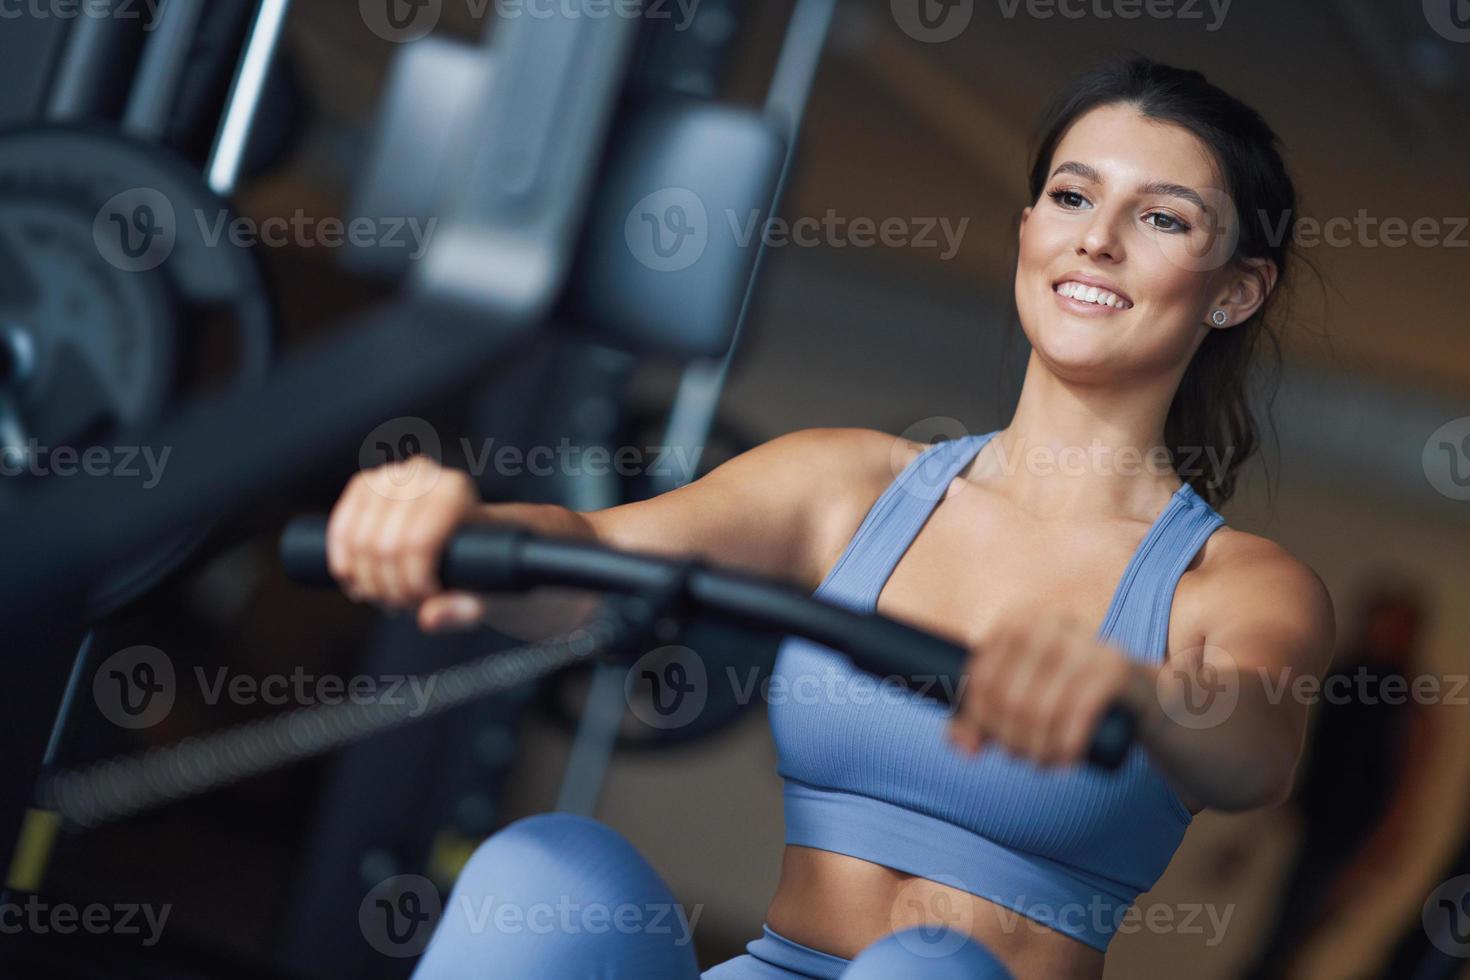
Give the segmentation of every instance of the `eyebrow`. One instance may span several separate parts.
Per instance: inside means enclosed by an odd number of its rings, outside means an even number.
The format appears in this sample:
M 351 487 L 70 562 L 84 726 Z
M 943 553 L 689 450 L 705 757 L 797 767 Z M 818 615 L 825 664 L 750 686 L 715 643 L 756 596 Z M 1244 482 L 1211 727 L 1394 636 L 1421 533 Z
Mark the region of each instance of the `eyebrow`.
M 1194 190 L 1186 186 L 1166 181 L 1149 181 L 1139 187 L 1140 194 L 1170 196 L 1180 198 L 1190 202 L 1202 211 L 1209 211 L 1201 196 Z M 1094 168 L 1087 164 L 1075 161 L 1065 161 L 1057 167 L 1052 176 L 1063 173 L 1072 173 L 1094 183 L 1104 183 L 1101 174 Z

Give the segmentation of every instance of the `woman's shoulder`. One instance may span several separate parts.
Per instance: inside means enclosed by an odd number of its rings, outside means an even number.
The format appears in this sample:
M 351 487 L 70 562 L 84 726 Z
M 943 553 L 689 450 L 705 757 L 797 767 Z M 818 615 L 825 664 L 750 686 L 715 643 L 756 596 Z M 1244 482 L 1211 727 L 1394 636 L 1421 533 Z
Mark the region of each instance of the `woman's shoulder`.
M 766 444 L 778 466 L 787 472 L 801 472 L 797 487 L 817 554 L 816 566 L 824 572 L 840 553 L 882 493 L 928 445 L 874 429 L 858 427 L 818 427 L 792 431 Z
M 769 498 L 781 497 L 802 510 L 826 518 L 835 514 L 840 524 L 845 511 L 866 501 L 869 506 L 915 454 L 910 441 L 872 429 L 853 427 L 813 427 L 790 431 L 767 441 L 739 458 L 738 469 L 750 479 L 760 479 Z
M 927 449 L 929 445 L 874 429 L 858 427 L 814 427 L 795 430 L 772 440 L 767 446 L 773 458 L 822 476 L 824 483 L 867 489 L 877 485 L 880 489 L 896 478 L 913 459 Z
M 1321 583 L 1313 568 L 1277 541 L 1225 524 L 1208 538 L 1198 557 L 1196 571 L 1201 579 L 1246 577 L 1251 580 L 1284 576 L 1294 579 L 1300 586 L 1309 580 Z
M 918 457 L 938 447 L 935 443 L 918 441 L 872 428 L 854 427 L 798 429 L 781 437 L 783 456 L 804 461 L 807 473 L 803 490 L 816 500 L 830 530 L 845 543 L 863 518 L 889 488 L 895 484 Z M 963 470 L 952 478 L 950 491 L 964 484 Z
M 1178 612 L 1187 616 L 1196 631 L 1208 638 L 1264 630 L 1295 634 L 1308 643 L 1328 642 L 1335 631 L 1335 614 L 1329 591 L 1317 571 L 1283 545 L 1266 537 L 1225 525 L 1210 535 L 1180 582 L 1175 599 Z

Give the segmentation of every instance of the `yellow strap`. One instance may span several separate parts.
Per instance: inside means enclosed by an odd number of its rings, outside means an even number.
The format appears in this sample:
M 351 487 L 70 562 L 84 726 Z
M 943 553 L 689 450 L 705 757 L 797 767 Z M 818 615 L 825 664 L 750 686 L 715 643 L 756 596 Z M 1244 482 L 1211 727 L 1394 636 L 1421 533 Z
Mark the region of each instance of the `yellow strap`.
M 427 870 L 429 877 L 438 882 L 449 883 L 456 879 L 477 846 L 481 843 L 480 839 L 467 837 L 446 827 L 438 832 L 432 844 L 427 864 Z
M 6 883 L 9 889 L 34 893 L 40 890 L 61 823 L 60 815 L 54 811 L 32 808 L 26 812 Z

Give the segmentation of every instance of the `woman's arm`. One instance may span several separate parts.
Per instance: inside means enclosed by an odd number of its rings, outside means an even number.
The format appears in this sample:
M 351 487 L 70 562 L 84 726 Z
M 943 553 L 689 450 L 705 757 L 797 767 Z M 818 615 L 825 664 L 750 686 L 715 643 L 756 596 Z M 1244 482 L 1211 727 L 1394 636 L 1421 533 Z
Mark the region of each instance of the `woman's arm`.
M 1263 539 L 1246 536 L 1250 540 L 1197 584 L 1207 598 L 1196 620 L 1205 638 L 1202 646 L 1175 654 L 1154 676 L 1156 697 L 1141 701 L 1141 738 L 1157 763 L 1183 798 L 1227 811 L 1275 805 L 1288 798 L 1304 743 L 1312 694 L 1328 668 L 1335 642 L 1335 616 L 1328 590 L 1314 572 L 1283 549 Z
M 421 457 L 356 474 L 339 500 L 327 525 L 330 569 L 349 596 L 391 608 L 414 609 L 425 630 L 468 628 L 484 623 L 521 639 L 537 639 L 572 627 L 596 607 L 600 596 L 567 589 L 538 589 L 521 596 L 492 597 L 444 591 L 437 580 L 438 557 L 455 529 L 468 522 L 507 523 L 550 536 L 579 538 L 630 551 L 699 558 L 711 563 L 785 580 L 807 589 L 816 586 L 829 560 L 833 535 L 840 533 L 871 480 L 863 477 L 878 459 L 887 460 L 893 438 L 867 429 L 819 428 L 788 433 L 729 460 L 699 480 L 651 499 L 590 512 L 575 512 L 557 505 L 514 503 L 484 504 L 469 476 Z
M 1045 766 L 1082 761 L 1092 732 L 1109 705 L 1121 699 L 1140 717 L 1140 740 L 1186 803 L 1239 811 L 1282 801 L 1289 792 L 1304 738 L 1309 702 L 1292 694 L 1295 683 L 1319 683 L 1330 661 L 1336 622 L 1327 589 L 1311 569 L 1271 542 L 1241 534 L 1238 542 L 1205 566 L 1193 587 L 1200 599 L 1186 616 L 1203 645 L 1174 653 L 1163 666 L 1146 665 L 1099 641 L 1071 618 L 1059 614 L 1003 626 L 986 648 L 973 651 L 968 681 L 948 734 L 961 751 L 975 752 L 988 741 Z

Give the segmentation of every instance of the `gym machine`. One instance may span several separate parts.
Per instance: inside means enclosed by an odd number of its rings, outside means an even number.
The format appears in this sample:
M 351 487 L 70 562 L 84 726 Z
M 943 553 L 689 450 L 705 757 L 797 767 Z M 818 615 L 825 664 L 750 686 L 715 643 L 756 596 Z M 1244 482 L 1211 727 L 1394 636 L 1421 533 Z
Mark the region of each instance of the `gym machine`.
M 259 99 L 288 9 L 284 0 L 264 0 L 256 10 L 210 157 L 200 168 L 115 125 L 47 123 L 5 138 L 0 191 L 22 188 L 0 204 L 0 227 L 43 228 L 59 253 L 25 253 L 37 284 L 88 273 L 52 289 L 122 297 L 96 316 L 117 316 L 95 336 L 167 345 L 171 323 L 197 324 L 221 313 L 235 325 L 239 378 L 175 405 L 146 385 L 119 428 L 133 445 L 170 450 L 168 470 L 156 487 L 121 476 L 40 481 L 0 511 L 0 530 L 11 557 L 0 569 L 0 599 L 12 679 L 0 694 L 8 774 L 0 793 L 0 840 L 16 840 L 25 822 L 21 853 L 61 827 L 79 829 L 249 774 L 224 767 L 184 767 L 213 777 L 150 799 L 133 760 L 41 778 L 54 715 L 83 672 L 76 654 L 89 622 L 148 576 L 160 552 L 191 547 L 204 529 L 303 479 L 386 417 L 407 414 L 428 397 L 495 381 L 496 369 L 540 331 L 596 340 L 633 356 L 673 356 L 690 363 L 670 427 L 672 437 L 701 445 L 751 291 L 760 245 L 717 233 L 723 214 L 772 214 L 831 10 L 830 0 L 799 2 L 768 105 L 759 112 L 644 88 L 644 24 L 633 18 L 581 16 L 573 3 L 553 17 L 505 19 L 485 45 L 459 52 L 466 75 L 446 130 L 431 156 L 433 197 L 418 203 L 441 222 L 426 258 L 398 275 L 398 296 L 275 366 L 269 364 L 267 289 L 250 254 L 199 245 L 189 221 L 159 219 L 227 208 L 249 145 Z M 959 669 L 956 650 L 877 617 L 854 618 L 762 583 L 516 538 L 457 540 L 445 571 L 453 582 L 515 588 L 541 580 L 636 592 L 644 604 L 618 605 L 599 646 L 580 639 L 492 656 L 483 669 L 521 680 L 628 645 L 674 606 L 718 610 L 735 621 L 803 633 L 856 653 L 887 674 L 949 674 Z M 9 445 L 66 445 L 68 414 L 89 415 L 79 393 L 113 392 L 100 372 L 22 338 L 66 303 L 56 299 L 20 315 L 7 308 L 6 438 Z M 137 120 L 161 118 L 144 107 L 168 93 L 180 60 L 160 40 L 187 36 L 181 28 L 156 31 L 141 54 Z M 628 227 L 674 219 L 703 240 L 701 253 L 685 266 L 632 237 Z M 1116 763 L 1130 742 L 1130 721 L 1115 711 L 1099 733 L 1098 759 Z M 596 775 L 608 750 L 607 728 L 585 734 L 586 771 Z M 40 398 L 41 379 L 63 378 L 66 397 Z M 455 558 L 465 548 L 501 551 L 501 560 Z M 350 732 L 359 738 L 389 724 L 370 717 Z M 705 223 L 687 224 L 692 204 L 699 204 Z

